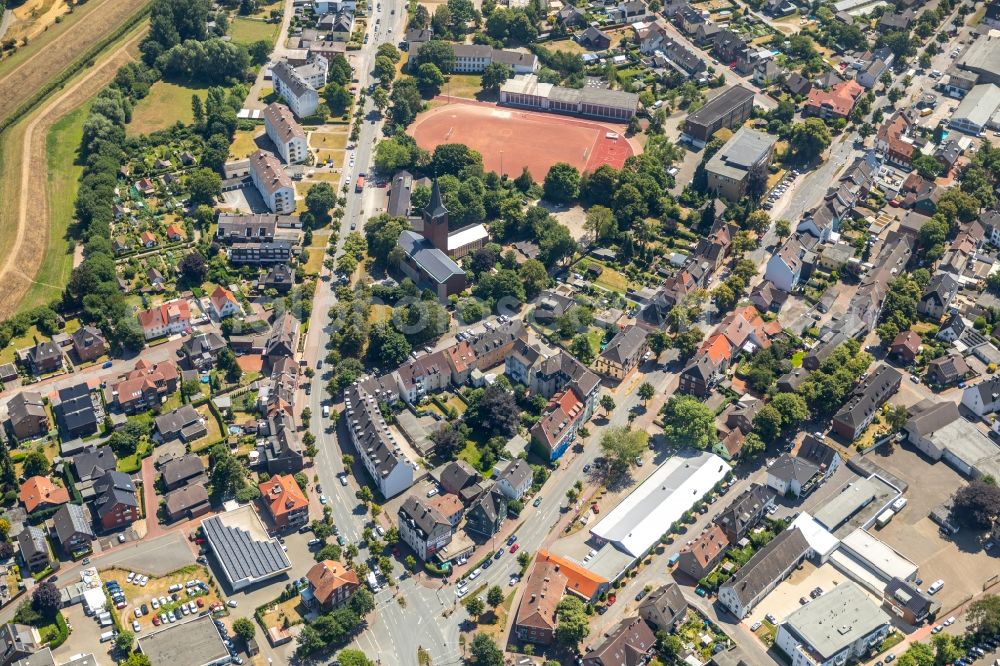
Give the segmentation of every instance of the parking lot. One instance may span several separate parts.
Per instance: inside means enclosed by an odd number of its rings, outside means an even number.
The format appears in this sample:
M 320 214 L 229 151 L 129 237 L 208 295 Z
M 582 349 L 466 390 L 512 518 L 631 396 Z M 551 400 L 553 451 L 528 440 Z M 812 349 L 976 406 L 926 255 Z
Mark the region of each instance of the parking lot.
M 949 498 L 966 480 L 944 462 L 930 462 L 908 445 L 897 446 L 891 455 L 877 457 L 876 462 L 911 485 L 906 495 L 909 504 L 883 529 L 875 533 L 877 537 L 917 564 L 920 568 L 919 575 L 927 584 L 940 578 L 947 584 L 936 596 L 945 612 L 982 590 L 986 581 L 995 576 L 999 568 L 997 560 L 983 549 L 978 536 L 963 530 L 953 540 L 942 537 L 937 525 L 927 516 L 932 509 Z
M 63 663 L 70 660 L 73 655 L 84 653 L 94 654 L 97 659 L 97 663 L 112 663 L 109 654 L 109 643 L 100 643 L 101 631 L 94 617 L 89 617 L 85 615 L 83 604 L 78 603 L 61 609 L 71 631 L 70 638 L 62 645 L 53 650 L 53 655 L 57 663 Z
M 125 608 L 117 610 L 123 625 L 130 628 L 135 620 L 139 622 L 140 632 L 151 630 L 156 623 L 153 618 L 162 619 L 162 615 L 172 612 L 183 617 L 191 613 L 189 603 L 194 601 L 198 613 L 221 601 L 220 597 L 214 585 L 208 585 L 209 573 L 203 566 L 189 566 L 169 575 L 158 578 L 150 578 L 144 587 L 137 583 L 137 578 L 129 583 L 128 574 L 133 572 L 117 569 L 101 572 L 104 582 L 117 581 L 125 595 L 127 604 Z M 144 604 L 149 612 L 136 619 L 134 611 Z M 188 582 L 201 581 L 205 586 L 189 586 Z M 188 607 L 188 612 L 184 614 L 182 606 Z M 153 599 L 157 600 L 154 607 Z

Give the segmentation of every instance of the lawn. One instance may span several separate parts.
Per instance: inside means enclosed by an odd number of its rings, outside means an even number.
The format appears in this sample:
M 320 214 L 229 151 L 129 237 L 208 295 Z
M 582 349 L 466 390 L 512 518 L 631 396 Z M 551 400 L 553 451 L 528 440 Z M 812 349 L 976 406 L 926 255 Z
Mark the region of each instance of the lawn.
M 200 416 L 204 418 L 208 434 L 190 443 L 190 451 L 198 451 L 219 442 L 223 436 L 218 422 L 208 407 L 207 402 L 196 408 Z M 202 386 L 208 386 L 207 384 Z
M 308 260 L 304 267 L 305 273 L 308 275 L 318 275 L 321 271 L 326 254 L 324 248 L 311 248 L 307 250 L 309 259 Z
M 799 351 L 794 353 L 790 360 L 793 368 L 801 367 L 805 355 L 805 351 Z
M 132 135 L 145 134 L 170 127 L 178 121 L 189 125 L 193 120 L 193 111 L 191 105 L 192 95 L 197 95 L 204 101 L 207 95 L 207 89 L 159 81 L 152 85 L 148 95 L 137 103 L 133 111 L 131 122 L 126 126 L 127 134 Z
M 465 447 L 458 453 L 458 458 L 464 460 L 475 469 L 479 469 L 481 458 L 481 452 L 477 443 L 471 440 L 467 440 Z
M 481 95 L 482 92 L 481 75 L 477 74 L 452 74 L 448 79 L 441 91 L 444 94 L 456 97 L 471 99 L 485 99 L 486 95 Z M 494 98 L 496 97 L 495 93 L 489 93 Z
M 12 339 L 8 345 L 0 350 L 0 364 L 13 363 L 15 359 L 15 353 L 17 349 L 21 349 L 34 344 L 36 338 L 41 341 L 49 339 L 48 336 L 42 335 L 36 327 L 32 326 L 22 336 Z
M 129 456 L 119 458 L 117 464 L 117 471 L 132 474 L 138 472 L 141 468 L 143 459 L 152 453 L 153 445 L 148 439 L 143 439 L 137 448 L 135 453 Z
M 387 321 L 392 317 L 392 306 L 381 304 L 372 304 L 369 316 L 369 323 L 374 324 Z
M 342 150 L 346 149 L 348 134 L 346 130 L 342 132 L 335 132 L 315 131 L 310 133 L 310 147 L 317 149 Z
M 239 160 L 247 158 L 260 148 L 255 140 L 257 136 L 262 135 L 262 132 L 255 130 L 237 130 L 229 150 L 229 157 L 235 160 Z
M 20 309 L 29 309 L 49 302 L 59 297 L 72 271 L 75 242 L 67 237 L 75 212 L 74 204 L 83 167 L 78 161 L 77 151 L 82 138 L 84 123 L 88 115 L 90 105 L 86 104 L 70 113 L 53 125 L 46 139 L 46 156 L 48 167 L 49 238 L 47 248 L 34 282 L 20 303 Z
M 609 290 L 618 292 L 622 294 L 626 293 L 629 284 L 627 278 L 617 270 L 606 267 L 599 277 L 594 280 L 595 284 Z
M 241 17 L 237 17 L 232 20 L 229 33 L 233 41 L 240 44 L 249 45 L 262 40 L 266 41 L 273 45 L 277 36 L 279 24 L 275 23 L 269 23 L 259 20 Z

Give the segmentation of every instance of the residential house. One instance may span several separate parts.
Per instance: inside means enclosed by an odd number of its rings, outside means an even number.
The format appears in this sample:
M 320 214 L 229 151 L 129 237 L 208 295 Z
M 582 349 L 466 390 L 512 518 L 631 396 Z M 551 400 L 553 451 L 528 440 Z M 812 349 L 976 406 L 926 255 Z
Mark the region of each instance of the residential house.
M 809 94 L 812 87 L 812 82 L 807 78 L 796 72 L 792 72 L 785 78 L 784 86 L 794 97 L 803 97 Z
M 272 289 L 281 294 L 287 294 L 291 289 L 294 284 L 294 274 L 289 266 L 284 263 L 278 263 L 269 267 L 266 273 L 258 280 L 257 291 L 264 291 Z
M 70 499 L 68 490 L 64 487 L 56 485 L 47 476 L 34 476 L 25 480 L 21 485 L 19 491 L 19 500 L 24 505 L 26 512 L 30 514 L 37 510 L 49 509 L 67 503 Z
M 426 504 L 420 499 L 414 496 L 410 496 L 403 503 L 398 512 L 398 527 L 401 540 L 411 547 L 420 560 L 427 561 L 452 541 L 453 529 L 448 519 L 436 509 Z
M 932 360 L 928 364 L 926 379 L 929 384 L 940 387 L 950 386 L 963 381 L 972 371 L 964 359 L 960 354 L 953 353 Z
M 680 552 L 677 564 L 678 570 L 690 576 L 693 580 L 698 581 L 714 569 L 722 560 L 730 545 L 725 533 L 716 525 L 711 525 L 697 536 L 690 545 L 685 546 Z
M 732 577 L 721 586 L 718 593 L 718 600 L 738 618 L 744 618 L 759 602 L 785 579 L 805 558 L 811 550 L 808 542 L 799 528 L 790 528 L 780 533 L 763 548 L 755 553 L 747 563 Z
M 599 51 L 607 50 L 611 44 L 611 37 L 599 29 L 593 26 L 590 26 L 574 37 L 580 45 L 590 50 Z
M 166 462 L 160 467 L 161 478 L 166 491 L 171 491 L 193 483 L 203 483 L 207 481 L 205 465 L 197 454 L 189 453 Z
M 186 404 L 155 418 L 155 429 L 164 443 L 178 438 L 187 443 L 208 435 L 208 430 L 203 418 L 190 404 Z
M 43 646 L 38 630 L 32 626 L 9 622 L 0 626 L 0 644 L 2 644 L 2 656 L 0 656 L 0 664 L 7 666 L 18 660 L 26 658 L 41 650 Z
M 570 29 L 582 26 L 586 24 L 586 17 L 583 11 L 570 4 L 566 4 L 556 14 L 556 22 L 566 29 Z
M 294 188 L 291 178 L 286 174 L 279 161 L 272 154 L 259 150 L 250 156 L 250 173 L 252 181 L 264 200 L 265 204 L 272 213 L 284 214 L 293 212 L 295 208 L 295 195 Z
M 276 529 L 281 531 L 297 528 L 307 523 L 309 518 L 308 514 L 309 504 L 308 500 L 294 478 L 290 475 L 274 475 L 268 480 L 258 484 L 262 504 Z
M 587 603 L 593 603 L 604 593 L 610 589 L 610 581 L 599 574 L 588 569 L 574 560 L 556 555 L 541 548 L 537 553 L 536 558 L 537 562 L 550 562 L 555 563 L 566 577 L 565 591 L 577 595 Z
M 490 538 L 499 532 L 507 515 L 508 497 L 495 486 L 490 491 L 482 493 L 469 509 L 466 515 L 466 532 L 485 538 Z
M 619 666 L 640 665 L 646 662 L 656 647 L 657 641 L 652 630 L 642 617 L 630 617 L 623 620 L 604 638 L 583 655 L 583 666 Z
M 757 61 L 753 69 L 752 79 L 757 86 L 766 87 L 779 81 L 784 74 L 784 70 L 772 59 Z
M 357 573 L 340 562 L 328 559 L 315 563 L 306 574 L 307 579 L 314 598 L 321 608 L 328 610 L 339 606 L 348 601 L 361 584 Z
M 833 431 L 849 440 L 854 440 L 870 425 L 878 410 L 899 388 L 902 377 L 900 372 L 889 366 L 882 364 L 877 367 L 866 380 L 857 386 L 845 405 L 835 415 L 832 422 Z
M 180 353 L 187 368 L 200 371 L 214 368 L 218 354 L 229 346 L 227 342 L 218 333 L 211 332 L 201 333 L 188 337 L 180 349 Z
M 308 73 L 304 68 L 294 67 L 285 60 L 280 60 L 271 67 L 271 73 L 275 91 L 283 99 L 290 109 L 297 117 L 302 118 L 314 115 L 319 105 L 318 87 L 311 85 L 304 75 Z M 326 63 L 325 58 L 317 57 L 315 61 Z M 322 77 L 325 84 L 325 72 Z
M 864 93 L 864 89 L 857 81 L 850 80 L 834 85 L 829 91 L 821 88 L 814 88 L 809 92 L 804 107 L 803 113 L 815 115 L 825 119 L 830 118 L 846 118 L 850 116 L 859 98 Z
M 515 458 L 508 463 L 499 474 L 494 476 L 497 488 L 511 500 L 520 500 L 531 488 L 533 481 L 533 470 L 527 462 L 520 458 Z
M 114 404 L 125 414 L 134 414 L 160 405 L 177 390 L 179 379 L 177 367 L 171 361 L 165 361 L 152 366 L 145 360 L 140 359 L 129 373 L 110 385 L 110 389 Z
M 49 429 L 49 419 L 41 394 L 35 391 L 23 391 L 15 395 L 7 402 L 7 408 L 10 428 L 15 437 L 20 441 L 32 439 L 46 434 Z
M 765 279 L 777 289 L 786 293 L 790 293 L 797 287 L 802 276 L 804 255 L 807 251 L 799 237 L 794 236 L 787 239 L 778 250 L 768 260 L 765 270 Z
M 648 334 L 642 327 L 630 325 L 616 334 L 594 362 L 594 369 L 600 374 L 621 381 L 640 365 L 649 349 L 646 339 Z
M 136 493 L 136 488 L 130 476 L 124 473 L 110 470 L 94 481 L 94 488 L 96 495 L 92 507 L 95 518 L 101 525 L 104 530 L 112 530 L 129 525 L 140 518 L 139 502 Z
M 26 356 L 30 371 L 36 375 L 48 374 L 62 369 L 62 353 L 58 345 L 50 341 L 39 341 L 28 352 Z
M 774 505 L 774 495 L 768 491 L 765 486 L 754 483 L 733 500 L 723 511 L 716 515 L 713 522 L 723 531 L 730 545 L 734 546 L 762 521 L 768 509 Z
M 458 526 L 465 514 L 465 506 L 456 494 L 438 494 L 426 500 L 428 506 L 437 510 L 449 523 L 454 528 Z
M 284 312 L 274 320 L 265 344 L 264 355 L 266 361 L 272 365 L 282 358 L 290 358 L 296 355 L 300 328 L 298 322 L 290 312 Z
M 778 312 L 788 297 L 788 292 L 783 291 L 777 287 L 774 283 L 766 279 L 756 284 L 749 297 L 751 302 L 760 312 Z
M 233 293 L 219 284 L 209 298 L 213 311 L 216 316 L 220 320 L 228 316 L 239 315 L 243 315 L 242 307 Z
M 688 605 L 680 588 L 676 583 L 670 582 L 649 593 L 638 607 L 638 613 L 652 628 L 670 633 L 686 617 Z
M 16 537 L 19 552 L 24 563 L 30 572 L 39 572 L 49 567 L 52 562 L 47 539 L 43 528 L 31 525 L 27 525 Z
M 85 325 L 76 330 L 71 336 L 73 349 L 79 361 L 85 363 L 91 362 L 96 360 L 107 353 L 108 345 L 100 329 L 90 325 Z
M 98 415 L 94 397 L 91 395 L 89 386 L 84 382 L 70 387 L 60 389 L 57 394 L 57 401 L 54 407 L 55 416 L 63 435 L 64 439 L 70 439 L 87 436 L 96 432 L 98 427 Z
M 355 383 L 345 391 L 344 410 L 343 414 L 352 443 L 360 455 L 360 460 L 384 498 L 391 498 L 403 492 L 413 484 L 415 465 L 407 459 L 393 437 L 379 408 L 379 401 L 391 397 L 384 390 Z
M 884 154 L 886 161 L 905 168 L 909 168 L 917 152 L 911 135 L 912 125 L 908 114 L 898 110 L 882 123 L 876 133 L 875 144 L 876 149 Z
M 80 482 L 87 482 L 103 476 L 108 471 L 116 470 L 117 460 L 110 446 L 103 445 L 99 447 L 90 447 L 73 456 L 72 461 L 73 468 L 76 478 Z
M 768 468 L 767 486 L 781 495 L 800 497 L 807 496 L 839 468 L 841 461 L 839 454 L 831 447 L 812 435 L 806 435 L 796 455 L 784 454 L 777 459 L 772 466 Z
M 718 221 L 708 235 L 700 239 L 695 249 L 695 256 L 707 261 L 712 271 L 717 271 L 725 261 L 732 243 L 732 238 L 738 229 L 728 223 Z
M 89 519 L 83 506 L 75 504 L 63 504 L 52 517 L 52 535 L 61 546 L 64 553 L 71 556 L 86 552 L 91 549 L 91 544 L 96 538 Z
M 958 280 L 951 274 L 947 272 L 938 272 L 932 277 L 918 303 L 917 310 L 920 315 L 933 320 L 940 320 L 947 312 L 960 287 Z
M 859 73 L 856 78 L 857 82 L 866 89 L 871 90 L 880 82 L 882 76 L 890 71 L 888 62 L 878 58 L 874 58 L 869 61 L 864 63 L 864 67 Z
M 775 143 L 774 137 L 746 128 L 740 128 L 706 164 L 707 188 L 728 201 L 737 201 L 755 187 L 754 182 L 762 184 L 766 177 L 767 169 L 770 163 Z
M 472 502 L 484 492 L 481 475 L 464 460 L 459 459 L 447 464 L 442 471 L 438 482 L 444 493 L 457 495 L 465 503 Z
M 191 317 L 190 308 L 187 301 L 183 299 L 176 299 L 138 313 L 138 322 L 143 331 L 146 340 L 151 340 L 162 336 L 176 334 L 191 328 Z
M 537 561 L 524 586 L 513 627 L 514 634 L 520 641 L 537 645 L 547 645 L 554 642 L 557 624 L 556 609 L 566 587 L 568 579 L 558 564 L 550 561 Z
M 689 393 L 701 397 L 707 397 L 725 374 L 734 352 L 733 348 L 724 335 L 714 334 L 705 341 L 688 364 L 682 371 L 679 380 L 679 387 L 682 392 Z
M 890 345 L 890 355 L 894 356 L 906 364 L 913 363 L 920 352 L 922 341 L 919 334 L 912 330 L 902 331 L 894 337 Z
M 895 615 L 908 625 L 917 626 L 934 618 L 940 609 L 941 604 L 925 593 L 913 582 L 894 577 L 887 584 L 883 593 L 883 604 Z
M 176 242 L 183 240 L 183 235 L 180 228 L 176 224 L 171 224 L 167 226 L 165 233 L 166 236 L 169 241 Z
M 190 520 L 205 515 L 211 511 L 211 507 L 208 492 L 204 484 L 200 482 L 194 482 L 166 493 L 164 497 L 164 507 L 168 521 L 173 522 L 181 520 Z
M 693 78 L 703 75 L 707 68 L 705 61 L 694 52 L 678 42 L 667 38 L 665 32 L 657 31 L 657 35 L 663 35 L 654 55 L 654 63 L 661 68 L 671 67 L 683 76 Z
M 148 231 L 145 231 L 140 234 L 140 242 L 142 246 L 148 249 L 154 248 L 159 244 L 155 235 Z

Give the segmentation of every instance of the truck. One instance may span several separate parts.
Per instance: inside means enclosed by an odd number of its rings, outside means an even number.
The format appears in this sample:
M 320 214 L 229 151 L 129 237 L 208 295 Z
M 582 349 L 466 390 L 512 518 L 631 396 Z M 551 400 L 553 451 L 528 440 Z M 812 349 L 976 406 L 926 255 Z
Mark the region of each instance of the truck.
M 671 567 L 677 563 L 679 559 L 680 555 L 680 552 L 672 554 L 668 560 L 668 566 L 672 566 Z
M 903 497 L 898 497 L 891 505 L 891 509 L 896 513 L 900 512 L 907 504 L 908 502 L 907 498 Z
M 355 189 L 356 193 L 362 192 L 365 184 L 365 174 L 362 173 L 358 176 Z
M 891 508 L 885 510 L 876 517 L 875 523 L 880 529 L 885 527 L 891 521 L 895 514 Z

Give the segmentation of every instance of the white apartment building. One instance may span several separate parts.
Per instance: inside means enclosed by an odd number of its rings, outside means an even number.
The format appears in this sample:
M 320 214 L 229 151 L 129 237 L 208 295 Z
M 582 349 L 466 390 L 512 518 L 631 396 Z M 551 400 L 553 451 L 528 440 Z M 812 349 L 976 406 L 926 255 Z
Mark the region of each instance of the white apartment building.
M 285 163 L 291 164 L 303 162 L 307 158 L 308 150 L 306 134 L 295 120 L 291 110 L 285 105 L 277 103 L 272 103 L 265 109 L 263 114 L 267 136 L 272 140 Z
M 258 150 L 250 158 L 250 174 L 253 182 L 271 212 L 276 213 L 292 213 L 295 208 L 295 195 L 293 183 L 289 177 L 284 171 L 279 160 L 270 153 Z

